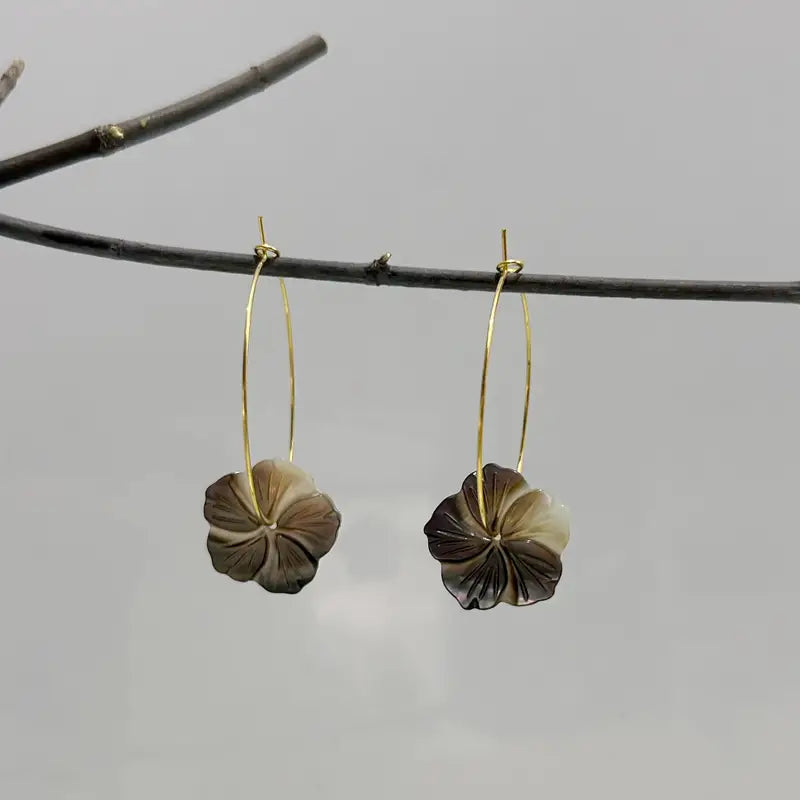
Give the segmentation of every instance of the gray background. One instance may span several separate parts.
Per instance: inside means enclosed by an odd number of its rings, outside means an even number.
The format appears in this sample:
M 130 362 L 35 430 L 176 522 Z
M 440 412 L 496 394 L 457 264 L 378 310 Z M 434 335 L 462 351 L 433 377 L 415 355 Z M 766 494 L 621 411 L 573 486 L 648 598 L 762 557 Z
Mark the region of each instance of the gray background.
M 311 585 L 296 597 L 272 596 L 214 573 L 205 552 L 204 487 L 242 464 L 239 417 L 241 327 L 249 279 L 103 261 L 2 240 L 0 309 L 2 521 L 0 795 L 17 800 L 290 797 L 494 797 L 547 792 L 558 798 L 795 797 L 800 698 L 797 563 L 797 309 L 789 306 L 531 297 L 536 368 L 526 476 L 570 506 L 574 525 L 556 598 L 533 608 L 464 613 L 443 588 L 421 531 L 432 510 L 472 469 L 482 346 L 490 295 L 293 282 L 298 392 L 297 460 L 344 512 L 340 539 Z M 256 215 L 265 215 L 270 240 L 291 256 L 367 261 L 390 249 L 396 264 L 492 270 L 499 257 L 499 228 L 509 226 L 511 250 L 533 272 L 710 279 L 797 279 L 799 199 L 798 5 L 788 2 L 701 1 L 513 2 L 38 2 L 27 6 L 3 0 L 0 57 L 25 57 L 28 70 L 0 113 L 2 151 L 13 153 L 151 109 L 233 74 L 316 31 L 329 39 L 330 55 L 262 95 L 163 139 L 14 187 L 2 194 L 3 211 L 67 227 L 167 244 L 246 252 L 257 242 Z M 287 427 L 286 356 L 277 286 L 263 281 L 255 320 L 251 394 L 254 457 L 284 456 Z M 524 340 L 516 297 L 502 302 L 487 417 L 486 459 L 514 465 L 522 397 Z

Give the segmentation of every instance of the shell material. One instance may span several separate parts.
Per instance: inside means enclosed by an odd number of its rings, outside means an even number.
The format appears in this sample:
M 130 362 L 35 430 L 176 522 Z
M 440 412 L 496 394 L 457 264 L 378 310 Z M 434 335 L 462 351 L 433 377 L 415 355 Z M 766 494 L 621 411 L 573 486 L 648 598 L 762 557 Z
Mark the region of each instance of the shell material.
M 516 606 L 525 606 L 551 598 L 562 575 L 561 554 L 569 541 L 569 515 L 565 506 L 555 503 L 551 497 L 540 489 L 532 489 L 519 472 L 489 463 L 483 469 L 487 526 L 482 525 L 479 509 L 476 472 L 466 478 L 460 491 L 441 502 L 424 528 L 431 555 L 440 562 L 443 584 L 464 609 L 488 610 L 502 602 Z
M 319 561 L 334 545 L 342 517 L 328 496 L 317 491 L 312 477 L 288 461 L 264 460 L 253 466 L 253 473 L 258 504 L 268 524 L 264 524 L 253 506 L 247 475 L 243 472 L 225 475 L 206 489 L 204 515 L 210 526 L 207 545 L 214 569 L 238 581 L 255 581 L 269 592 L 296 594 L 313 579 L 317 571 Z

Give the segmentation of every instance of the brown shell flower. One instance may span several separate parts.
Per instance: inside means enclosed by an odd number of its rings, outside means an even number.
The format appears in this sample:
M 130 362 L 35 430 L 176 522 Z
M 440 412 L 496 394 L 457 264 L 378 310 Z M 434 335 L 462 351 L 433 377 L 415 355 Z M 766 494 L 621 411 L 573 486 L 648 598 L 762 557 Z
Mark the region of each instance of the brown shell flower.
M 531 489 L 519 472 L 488 463 L 483 469 L 487 527 L 482 524 L 478 504 L 476 472 L 466 478 L 459 493 L 446 498 L 437 508 L 424 528 L 431 555 L 440 562 L 443 584 L 465 609 L 491 609 L 501 602 L 519 606 L 529 605 L 552 597 L 562 573 L 561 554 L 569 541 L 569 516 L 566 508 L 539 489 Z
M 204 515 L 211 527 L 206 543 L 214 568 L 239 582 L 254 580 L 269 592 L 295 594 L 313 579 L 317 571 L 319 559 L 330 551 L 336 540 L 341 517 L 330 498 L 317 490 L 311 477 L 292 463 L 278 460 L 265 460 L 254 465 L 253 470 L 258 505 L 269 523 L 265 525 L 254 510 L 247 475 L 243 472 L 225 475 L 206 490 Z

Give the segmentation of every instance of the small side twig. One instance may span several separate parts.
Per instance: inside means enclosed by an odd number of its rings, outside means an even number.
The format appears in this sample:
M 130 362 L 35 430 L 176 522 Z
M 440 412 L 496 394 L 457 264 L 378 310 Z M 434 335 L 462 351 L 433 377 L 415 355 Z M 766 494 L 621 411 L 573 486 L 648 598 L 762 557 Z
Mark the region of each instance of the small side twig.
M 20 59 L 15 59 L 4 73 L 0 77 L 0 104 L 2 104 L 16 86 L 17 82 L 24 71 L 25 65 L 24 61 Z
M 253 67 L 231 79 L 183 100 L 149 113 L 118 123 L 99 126 L 71 138 L 0 161 L 0 188 L 94 157 L 110 155 L 125 147 L 140 143 L 170 132 L 216 112 L 251 95 L 258 93 L 301 68 L 327 52 L 327 44 L 319 35 L 313 35 L 273 58 Z

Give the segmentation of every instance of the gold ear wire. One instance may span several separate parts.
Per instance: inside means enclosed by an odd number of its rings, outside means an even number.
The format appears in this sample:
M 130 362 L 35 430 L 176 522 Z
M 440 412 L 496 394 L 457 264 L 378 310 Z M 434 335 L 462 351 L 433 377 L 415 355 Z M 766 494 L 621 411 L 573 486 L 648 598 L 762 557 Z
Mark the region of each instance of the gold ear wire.
M 524 265 L 522 261 L 508 259 L 507 229 L 503 229 L 501 234 L 503 259 L 496 267 L 500 274 L 494 295 L 488 325 L 481 382 L 477 440 L 477 491 L 479 511 L 482 524 L 488 531 L 488 524 L 484 494 L 483 461 L 483 438 L 487 380 L 495 319 L 500 296 L 509 274 L 519 273 Z M 532 362 L 531 355 L 531 329 L 528 305 L 525 293 L 521 295 L 526 337 L 526 373 L 525 398 L 519 456 L 517 464 L 517 472 L 521 472 L 523 467 L 530 398 Z
M 242 419 L 245 463 L 252 504 L 262 523 L 269 525 L 273 522 L 266 519 L 258 502 L 252 465 L 248 421 L 247 375 L 249 348 L 253 309 L 257 284 L 262 269 L 268 260 L 280 258 L 280 251 L 267 243 L 264 230 L 263 217 L 259 215 L 258 220 L 262 243 L 254 248 L 259 260 L 253 276 L 248 299 L 244 332 L 242 371 Z M 288 462 L 293 461 L 295 417 L 295 384 L 293 339 L 291 317 L 286 286 L 283 278 L 279 278 L 283 302 L 287 333 L 289 361 L 290 409 L 289 444 Z

